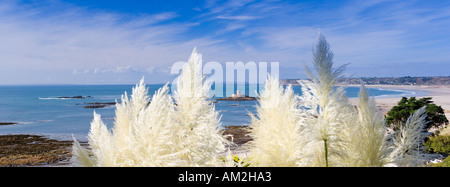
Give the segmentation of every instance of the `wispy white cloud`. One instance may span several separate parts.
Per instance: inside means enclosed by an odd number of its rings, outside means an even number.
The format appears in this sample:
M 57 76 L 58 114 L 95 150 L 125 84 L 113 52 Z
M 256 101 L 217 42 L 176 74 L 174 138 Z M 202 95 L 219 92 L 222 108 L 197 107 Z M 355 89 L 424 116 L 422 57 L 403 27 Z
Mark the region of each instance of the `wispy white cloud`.
M 220 19 L 233 20 L 242 20 L 240 21 L 249 20 L 259 19 L 262 17 L 256 16 L 248 16 L 243 15 L 239 16 L 217 16 L 216 19 Z
M 145 74 L 150 82 L 166 82 L 172 78 L 168 70 L 174 62 L 186 60 L 195 45 L 203 55 L 204 61 L 216 61 L 223 63 L 230 61 L 251 61 L 280 62 L 281 69 L 285 69 L 286 73 L 281 72 L 281 76 L 293 77 L 298 75 L 289 72 L 300 72 L 304 65 L 311 61 L 311 51 L 319 28 L 330 43 L 337 63 L 352 63 L 348 70 L 370 68 L 375 70 L 357 76 L 364 76 L 388 66 L 395 63 L 397 67 L 408 67 L 409 62 L 421 63 L 447 64 L 450 38 L 450 3 L 446 1 L 427 3 L 419 1 L 387 1 L 381 0 L 359 1 L 313 1 L 307 2 L 235 0 L 228 1 L 206 1 L 204 5 L 199 4 L 188 8 L 196 10 L 190 15 L 184 15 L 175 8 L 171 11 L 136 14 L 127 14 L 89 9 L 57 1 L 47 1 L 31 6 L 15 1 L 0 1 L 0 73 L 15 79 L 21 79 L 20 75 L 10 72 L 31 72 L 27 79 L 35 73 L 35 78 L 51 76 L 48 72 L 53 71 L 55 75 L 68 74 L 59 80 L 76 82 L 87 76 L 116 76 L 135 75 L 139 77 Z M 413 67 L 402 70 L 405 75 Z M 10 81 L 3 78 L 0 83 Z
M 142 73 L 148 66 L 165 67 L 177 61 L 185 59 L 194 46 L 207 46 L 220 41 L 205 37 L 193 38 L 184 38 L 180 36 L 193 26 L 192 23 L 159 23 L 176 18 L 178 14 L 171 12 L 167 12 L 137 16 L 127 16 L 115 13 L 101 12 L 92 12 L 82 8 L 70 6 L 58 11 L 46 7 L 22 8 L 18 4 L 1 2 L 0 9 L 0 52 L 2 69 L 31 69 L 37 74 L 42 70 L 65 71 L 70 75 L 79 75 L 91 73 L 119 73 L 132 71 Z
M 414 67 L 412 62 L 437 63 L 449 67 L 444 52 L 450 50 L 450 46 L 445 44 L 450 42 L 450 35 L 446 34 L 450 31 L 449 3 L 441 2 L 434 4 L 430 4 L 423 2 L 373 0 L 375 1 L 346 1 L 341 3 L 316 1 L 314 5 L 298 5 L 310 11 L 298 11 L 298 13 L 290 13 L 291 17 L 287 17 L 281 12 L 270 12 L 264 15 L 270 18 L 285 18 L 277 21 L 272 20 L 273 24 L 259 24 L 252 27 L 247 27 L 241 32 L 248 36 L 253 36 L 259 38 L 259 44 L 269 49 L 276 50 L 285 56 L 288 62 L 287 66 L 295 66 L 295 57 L 298 62 L 310 63 L 311 48 L 316 39 L 318 29 L 322 30 L 330 43 L 337 63 L 351 63 L 350 67 L 371 69 L 370 73 L 365 72 L 356 76 L 377 76 L 377 69 L 383 72 L 384 66 L 397 63 L 397 67 L 403 67 L 396 71 L 397 75 L 390 76 L 401 76 L 416 71 L 411 71 Z M 277 25 L 277 23 L 285 21 L 290 24 Z M 441 71 L 435 71 L 437 75 L 443 75 Z M 272 22 L 266 20 L 266 23 Z
M 83 74 L 98 74 L 111 73 L 115 74 L 124 73 L 136 72 L 140 71 L 136 68 L 129 66 L 124 67 L 122 66 L 117 66 L 119 67 L 109 68 L 99 68 L 87 69 L 81 70 L 75 69 L 72 71 L 72 75 Z

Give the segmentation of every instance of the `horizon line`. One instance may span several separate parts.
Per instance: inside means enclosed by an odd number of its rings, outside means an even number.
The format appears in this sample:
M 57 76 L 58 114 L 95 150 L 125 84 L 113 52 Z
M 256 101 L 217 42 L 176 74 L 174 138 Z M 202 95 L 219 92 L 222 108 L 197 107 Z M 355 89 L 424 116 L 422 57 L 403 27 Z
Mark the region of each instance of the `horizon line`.
M 136 83 L 114 83 L 86 84 L 66 83 L 0 83 L 0 86 L 96 86 L 117 85 L 137 85 L 137 81 Z M 368 77 L 342 77 L 340 78 L 347 79 L 370 78 L 419 78 L 423 78 L 444 77 L 450 77 L 450 76 L 396 76 L 398 77 L 390 76 L 391 77 L 383 76 L 384 77 L 370 76 L 372 77 L 366 76 Z M 281 80 L 311 80 L 308 78 L 284 78 L 282 79 L 278 79 Z M 170 81 L 166 82 L 168 83 L 146 83 L 146 85 L 160 85 L 169 84 L 170 86 Z M 245 84 L 265 84 L 263 83 L 258 83 L 240 82 L 233 82 L 235 83 L 240 84 L 244 83 Z M 229 84 L 234 83 L 232 82 L 225 82 L 224 80 L 223 84 Z

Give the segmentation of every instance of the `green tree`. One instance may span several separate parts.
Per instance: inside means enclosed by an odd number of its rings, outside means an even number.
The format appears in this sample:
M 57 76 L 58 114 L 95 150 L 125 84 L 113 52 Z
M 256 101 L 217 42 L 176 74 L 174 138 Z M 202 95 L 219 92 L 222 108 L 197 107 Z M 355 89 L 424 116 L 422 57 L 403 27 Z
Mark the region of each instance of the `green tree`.
M 393 107 L 387 114 L 386 120 L 386 124 L 392 126 L 396 131 L 400 126 L 400 125 L 405 123 L 410 115 L 423 106 L 427 106 L 426 110 L 427 118 L 426 117 L 427 122 L 425 124 L 425 128 L 428 129 L 432 127 L 436 127 L 438 128 L 448 124 L 449 122 L 445 115 L 442 107 L 434 104 L 431 97 L 426 97 L 418 100 L 414 97 L 409 98 L 403 97 L 398 103 L 398 105 Z

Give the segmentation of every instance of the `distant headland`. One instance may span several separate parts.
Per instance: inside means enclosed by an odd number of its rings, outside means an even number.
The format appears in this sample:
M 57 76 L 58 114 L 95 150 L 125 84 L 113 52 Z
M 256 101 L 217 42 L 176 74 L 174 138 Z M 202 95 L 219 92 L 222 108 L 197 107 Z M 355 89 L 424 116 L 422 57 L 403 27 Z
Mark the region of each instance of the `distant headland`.
M 446 76 L 426 77 L 416 77 L 406 76 L 404 77 L 370 77 L 348 78 L 342 78 L 338 79 L 338 84 L 342 85 L 349 84 L 357 84 L 355 85 L 361 84 L 361 80 L 365 85 L 450 85 L 450 76 L 444 77 Z M 281 79 L 280 82 L 285 85 L 291 84 L 294 85 L 299 85 L 297 81 L 301 79 Z

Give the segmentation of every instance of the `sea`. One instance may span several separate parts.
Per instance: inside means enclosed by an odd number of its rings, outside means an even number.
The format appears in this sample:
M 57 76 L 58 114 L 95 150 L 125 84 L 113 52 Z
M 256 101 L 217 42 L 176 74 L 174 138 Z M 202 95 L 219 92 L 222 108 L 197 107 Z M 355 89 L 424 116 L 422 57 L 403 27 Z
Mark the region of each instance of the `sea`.
M 52 138 L 63 140 L 71 140 L 73 136 L 82 141 L 86 141 L 94 111 L 101 115 L 103 122 L 111 129 L 114 125 L 115 109 L 115 105 L 110 105 L 104 108 L 83 108 L 90 103 L 97 103 L 120 102 L 121 96 L 126 92 L 131 96 L 132 88 L 136 85 L 29 85 L 25 86 L 0 86 L 0 122 L 16 122 L 16 125 L 0 125 L 0 135 L 9 134 L 34 134 L 48 136 Z M 221 116 L 221 124 L 223 127 L 228 126 L 247 126 L 250 122 L 250 118 L 249 113 L 255 113 L 258 102 L 254 100 L 252 101 L 214 101 L 215 107 Z M 229 87 L 223 86 L 223 89 L 214 89 L 223 93 L 221 96 L 230 96 L 237 90 L 242 90 L 241 93 L 247 93 L 247 95 L 254 96 L 263 89 L 263 85 L 236 84 Z M 420 93 L 415 91 L 399 90 L 391 90 L 372 88 L 368 88 L 370 95 L 376 97 L 414 96 Z M 359 87 L 345 87 L 346 94 L 350 98 L 358 97 Z M 147 85 L 150 96 L 163 86 L 162 84 Z M 294 92 L 301 95 L 301 86 L 293 86 Z M 217 98 L 214 95 L 212 99 Z

